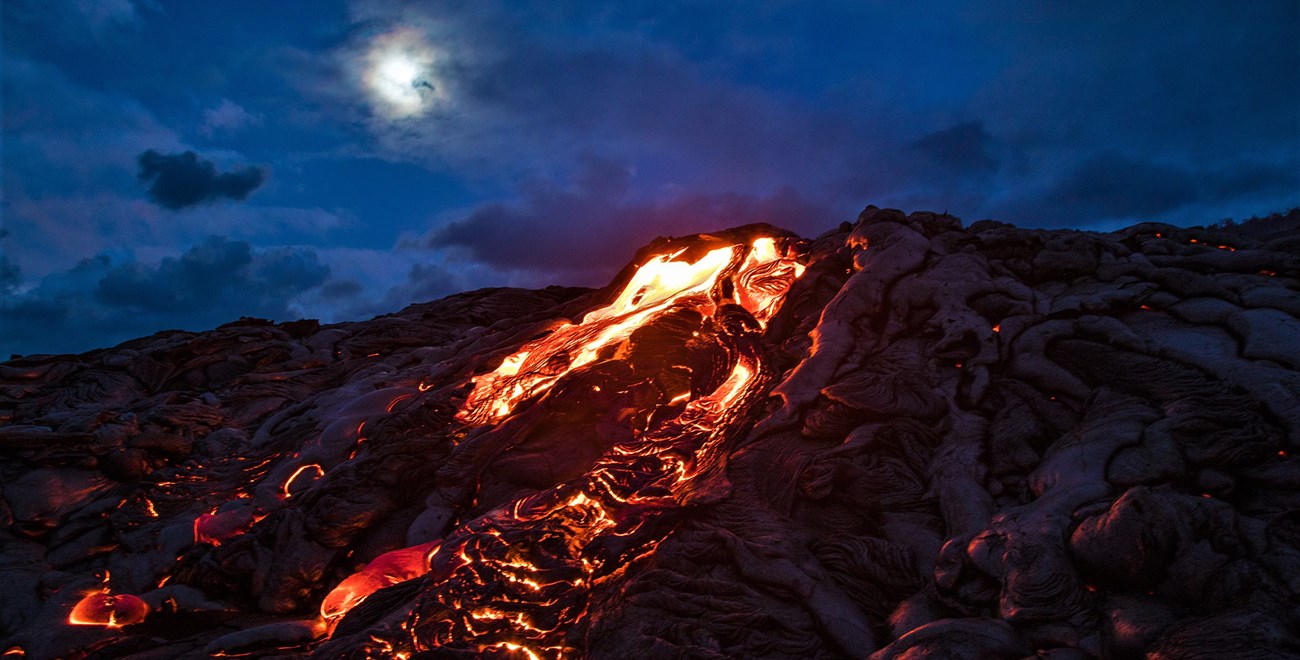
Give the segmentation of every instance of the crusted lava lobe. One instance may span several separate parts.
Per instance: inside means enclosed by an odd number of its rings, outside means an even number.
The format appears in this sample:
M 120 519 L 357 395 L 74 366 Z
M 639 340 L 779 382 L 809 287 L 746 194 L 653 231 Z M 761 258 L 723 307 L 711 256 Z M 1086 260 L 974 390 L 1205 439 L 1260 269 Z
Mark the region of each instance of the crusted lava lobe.
M 605 289 L 479 290 L 354 324 L 236 322 L 205 333 L 167 332 L 78 356 L 35 356 L 0 364 L 0 587 L 0 653 L 29 658 L 381 657 L 1276 658 L 1300 655 L 1300 259 L 1293 233 L 1266 237 L 1147 224 L 1108 234 L 1039 230 L 868 207 L 857 220 L 809 241 L 765 225 L 651 243 Z M 673 271 L 646 280 L 654 263 Z

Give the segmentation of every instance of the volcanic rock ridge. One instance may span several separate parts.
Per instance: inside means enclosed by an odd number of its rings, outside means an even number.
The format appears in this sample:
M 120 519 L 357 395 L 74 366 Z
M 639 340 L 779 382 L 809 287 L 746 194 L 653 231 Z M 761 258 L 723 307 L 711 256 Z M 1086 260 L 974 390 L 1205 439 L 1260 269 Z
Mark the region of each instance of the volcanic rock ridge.
M 1145 224 L 1112 233 L 1040 230 L 868 207 L 857 220 L 810 240 L 764 224 L 650 243 L 605 289 L 491 289 L 456 295 L 364 322 L 330 325 L 245 319 L 205 332 L 165 332 L 83 355 L 35 356 L 0 363 L 0 653 L 5 658 L 680 658 L 1280 658 L 1300 655 L 1300 245 L 1293 231 L 1268 235 Z

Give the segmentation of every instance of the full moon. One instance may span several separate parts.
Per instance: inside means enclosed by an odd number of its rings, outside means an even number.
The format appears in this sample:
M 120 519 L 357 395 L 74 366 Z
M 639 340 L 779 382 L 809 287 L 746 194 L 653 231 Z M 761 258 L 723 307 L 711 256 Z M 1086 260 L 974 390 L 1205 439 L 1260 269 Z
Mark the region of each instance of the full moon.
M 418 33 L 407 29 L 379 36 L 373 43 L 366 57 L 364 79 L 375 108 L 383 114 L 395 118 L 411 117 L 421 115 L 429 109 L 435 99 L 438 90 L 434 82 L 433 67 L 436 53 Z

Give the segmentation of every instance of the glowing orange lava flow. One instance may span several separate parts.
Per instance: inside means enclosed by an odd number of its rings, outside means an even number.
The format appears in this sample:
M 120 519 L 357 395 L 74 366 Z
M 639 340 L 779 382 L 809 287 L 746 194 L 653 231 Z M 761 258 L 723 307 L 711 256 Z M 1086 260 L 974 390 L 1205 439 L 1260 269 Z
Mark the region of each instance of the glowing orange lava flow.
M 580 324 L 566 324 L 545 337 L 529 343 L 518 352 L 506 358 L 496 370 L 479 378 L 458 418 L 472 424 L 491 424 L 509 415 L 520 401 L 548 390 L 562 375 L 596 360 L 603 350 L 627 340 L 631 333 L 676 304 L 695 298 L 694 307 L 707 317 L 713 314 L 717 302 L 708 295 L 723 275 L 731 275 L 737 303 L 750 312 L 762 327 L 777 310 L 789 284 L 803 273 L 803 265 L 779 252 L 773 238 L 761 237 L 748 246 L 738 245 L 714 249 L 693 263 L 672 260 L 686 250 L 668 255 L 657 255 L 640 267 L 613 303 L 586 314 Z
M 430 557 L 430 568 L 438 583 L 420 595 L 406 628 L 408 637 L 382 640 L 385 644 L 415 652 L 440 648 L 483 654 L 492 649 L 508 649 L 523 658 L 561 657 L 581 654 L 565 639 L 568 628 L 586 614 L 591 586 L 651 553 L 671 530 L 673 512 L 695 497 L 696 482 L 732 428 L 727 424 L 747 397 L 760 395 L 767 376 L 761 376 L 756 349 L 741 355 L 727 380 L 709 395 L 689 402 L 679 416 L 629 442 L 617 445 L 584 476 L 528 497 L 470 522 L 447 538 Z M 420 617 L 420 612 L 435 612 L 434 616 Z
M 671 415 L 613 444 L 585 474 L 518 499 L 463 523 L 440 541 L 387 553 L 342 583 L 326 597 L 321 614 L 334 621 L 379 588 L 424 574 L 427 581 L 403 625 L 371 638 L 369 651 L 390 656 L 443 648 L 454 653 L 536 658 L 576 654 L 565 633 L 586 615 L 591 586 L 648 555 L 671 531 L 683 504 L 708 496 L 711 481 L 725 463 L 725 441 L 744 431 L 744 410 L 760 398 L 773 377 L 763 363 L 762 330 L 804 267 L 778 250 L 775 239 L 762 237 L 749 244 L 714 249 L 692 264 L 671 260 L 682 253 L 652 258 L 637 271 L 613 303 L 522 347 L 491 373 L 480 377 L 457 419 L 474 424 L 491 424 L 511 414 L 522 401 L 545 392 L 561 377 L 585 365 L 611 358 L 634 331 L 672 309 L 686 305 L 706 319 L 697 335 L 707 334 L 725 357 L 728 375 L 705 390 L 672 397 L 665 392 L 656 407 Z
M 80 600 L 68 617 L 69 624 L 80 626 L 104 626 L 104 628 L 119 628 L 144 621 L 144 617 L 148 616 L 149 608 L 139 597 L 128 594 L 102 594 L 96 592 Z
M 75 605 L 68 618 L 68 623 L 74 625 L 100 626 L 114 628 L 140 623 L 148 616 L 149 608 L 141 598 L 130 594 L 111 594 L 105 586 L 104 590 L 88 594 Z
M 423 575 L 428 571 L 428 556 L 437 549 L 439 542 L 434 542 L 384 553 L 371 562 L 362 570 L 348 577 L 327 595 L 321 606 L 321 614 L 327 620 L 333 620 L 341 616 L 377 590 Z

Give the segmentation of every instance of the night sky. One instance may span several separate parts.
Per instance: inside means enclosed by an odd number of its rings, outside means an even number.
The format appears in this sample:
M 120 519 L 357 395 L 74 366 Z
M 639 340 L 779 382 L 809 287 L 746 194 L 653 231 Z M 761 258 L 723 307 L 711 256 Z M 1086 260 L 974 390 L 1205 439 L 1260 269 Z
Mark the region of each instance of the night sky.
M 1143 219 L 1189 225 L 1277 212 L 1300 204 L 1300 3 L 1290 0 L 1144 2 L 1119 1 L 773 2 L 462 3 L 92 0 L 4 0 L 3 5 L 3 224 L 0 228 L 0 355 L 83 351 L 166 329 L 202 330 L 238 318 L 358 320 L 483 285 L 603 284 L 648 239 L 765 220 L 812 236 L 852 218 L 866 204 L 1004 220 L 1025 226 L 1114 229 Z

